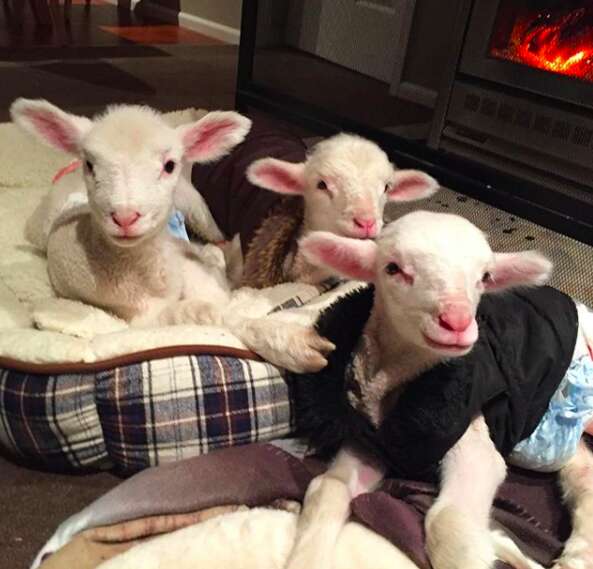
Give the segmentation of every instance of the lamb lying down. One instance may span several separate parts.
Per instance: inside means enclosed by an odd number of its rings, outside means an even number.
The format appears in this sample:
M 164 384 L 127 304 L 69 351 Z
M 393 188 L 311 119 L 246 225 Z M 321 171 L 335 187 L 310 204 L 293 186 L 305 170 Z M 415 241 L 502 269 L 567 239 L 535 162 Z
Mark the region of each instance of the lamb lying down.
M 506 461 L 534 470 L 557 471 L 565 500 L 572 513 L 573 530 L 555 567 L 566 569 L 593 568 L 593 455 L 581 437 L 593 419 L 593 314 L 560 292 L 542 285 L 550 275 L 552 263 L 536 252 L 493 254 L 483 234 L 466 219 L 452 215 L 415 211 L 389 225 L 376 242 L 347 239 L 327 233 L 314 233 L 300 242 L 302 252 L 311 263 L 375 284 L 335 304 L 318 321 L 317 330 L 337 345 L 327 368 L 318 373 L 294 377 L 297 419 L 301 431 L 319 452 L 337 456 L 327 473 L 313 480 L 307 492 L 295 546 L 287 566 L 294 569 L 330 567 L 333 545 L 348 516 L 350 498 L 374 488 L 387 473 L 414 479 L 440 477 L 441 491 L 425 522 L 428 553 L 435 569 L 491 569 L 499 556 L 517 567 L 534 567 L 527 559 L 506 559 L 489 533 L 490 509 L 498 486 L 506 476 Z
M 47 234 L 47 258 L 50 281 L 58 296 L 104 309 L 134 326 L 152 326 L 191 323 L 221 325 L 229 328 L 250 348 L 272 363 L 290 369 L 319 368 L 325 364 L 324 353 L 333 347 L 310 328 L 290 323 L 280 328 L 273 318 L 247 318 L 232 307 L 222 254 L 212 246 L 199 246 L 172 237 L 167 230 L 167 222 L 179 196 L 183 168 L 194 162 L 214 161 L 226 154 L 244 138 L 250 127 L 250 120 L 234 112 L 212 112 L 196 122 L 172 128 L 154 111 L 146 107 L 130 106 L 111 107 L 101 116 L 93 120 L 69 114 L 46 102 L 20 99 L 11 108 L 12 119 L 24 129 L 49 145 L 78 157 L 84 164 L 84 181 L 89 204 L 58 211 Z
M 55 174 L 51 188 L 27 222 L 26 231 L 26 238 L 39 249 L 46 253 L 49 235 L 55 222 L 72 208 L 88 207 L 88 199 L 84 175 L 84 165 L 81 159 L 77 159 Z M 201 237 L 204 241 L 216 243 L 223 241 L 224 237 L 212 216 L 201 194 L 195 190 L 190 179 L 190 165 L 181 168 L 174 190 L 175 209 L 182 213 L 185 219 L 181 220 L 178 211 L 170 217 L 169 228 L 173 234 L 188 240 L 183 221 L 186 221 L 194 233 Z M 21 118 L 20 104 L 31 103 L 22 99 L 22 103 L 17 100 L 12 107 L 14 123 L 47 145 L 54 146 L 53 142 L 37 136 L 36 132 L 31 130 L 30 122 Z M 165 116 L 161 118 L 171 127 L 184 125 L 178 117 Z M 88 120 L 83 117 L 77 117 L 82 121 Z M 118 173 L 115 168 L 112 175 Z M 41 105 L 47 104 L 41 101 Z M 152 180 L 148 180 L 149 186 Z
M 383 224 L 383 211 L 387 202 L 404 202 L 427 198 L 438 190 L 438 182 L 425 173 L 417 170 L 400 170 L 394 167 L 383 150 L 374 143 L 355 135 L 341 133 L 318 143 L 303 163 L 293 163 L 273 158 L 264 158 L 256 161 L 247 169 L 247 177 L 252 184 L 287 196 L 262 224 L 249 245 L 245 259 L 238 261 L 242 266 L 234 280 L 245 286 L 260 288 L 286 282 L 320 283 L 332 275 L 326 268 L 312 265 L 299 252 L 298 239 L 313 231 L 328 231 L 338 235 L 363 239 L 376 237 Z

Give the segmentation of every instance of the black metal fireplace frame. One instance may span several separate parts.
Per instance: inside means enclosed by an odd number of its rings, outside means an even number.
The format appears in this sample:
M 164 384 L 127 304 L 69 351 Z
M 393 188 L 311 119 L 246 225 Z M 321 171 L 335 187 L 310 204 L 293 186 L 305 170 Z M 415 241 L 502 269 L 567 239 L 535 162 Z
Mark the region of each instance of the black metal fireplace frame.
M 438 179 L 443 185 L 578 240 L 593 246 L 593 207 L 570 197 L 558 196 L 555 192 L 537 184 L 515 177 L 509 174 L 445 152 L 436 150 L 378 129 L 372 128 L 272 89 L 258 84 L 253 77 L 253 64 L 256 48 L 258 0 L 243 0 L 241 38 L 237 79 L 236 106 L 240 111 L 261 110 L 324 135 L 342 131 L 355 132 L 378 142 L 399 166 L 423 169 Z
M 535 68 L 522 64 L 495 58 L 488 54 L 491 36 L 497 14 L 502 0 L 475 0 L 470 19 L 460 65 L 460 72 L 475 77 L 488 81 L 495 81 L 504 85 L 530 92 L 534 94 L 556 99 L 563 102 L 593 109 L 593 84 L 572 77 Z

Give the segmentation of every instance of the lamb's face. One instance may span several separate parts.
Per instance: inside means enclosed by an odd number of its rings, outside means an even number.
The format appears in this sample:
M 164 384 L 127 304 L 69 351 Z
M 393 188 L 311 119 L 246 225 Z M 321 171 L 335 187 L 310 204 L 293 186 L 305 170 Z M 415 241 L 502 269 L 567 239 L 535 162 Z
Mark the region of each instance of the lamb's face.
M 358 136 L 347 134 L 339 134 L 317 144 L 305 162 L 296 164 L 270 158 L 255 161 L 249 168 L 247 174 L 252 183 L 276 192 L 303 196 L 305 203 L 305 220 L 308 231 L 327 231 L 336 235 L 361 239 L 376 238 L 383 225 L 383 210 L 388 201 L 410 201 L 428 197 L 437 191 L 438 183 L 425 173 L 415 170 L 396 170 L 390 162 L 386 154 L 375 144 Z
M 480 299 L 492 278 L 495 262 L 495 258 L 482 232 L 466 220 L 457 216 L 424 212 L 416 212 L 402 218 L 388 227 L 378 242 L 376 286 L 389 318 L 396 322 L 399 335 L 414 345 L 448 356 L 462 355 L 470 351 L 478 337 L 478 328 L 475 317 Z
M 183 147 L 175 130 L 164 123 L 160 117 L 150 110 L 139 108 L 116 108 L 94 123 L 93 127 L 82 141 L 82 156 L 91 212 L 97 225 L 111 242 L 122 247 L 134 246 L 164 228 L 174 205 L 174 192 L 181 170 Z
M 327 231 L 343 236 L 357 238 L 375 238 L 382 228 L 384 208 L 395 182 L 395 172 L 385 153 L 374 143 L 352 135 L 339 135 L 319 143 L 305 164 L 304 174 L 305 182 L 305 190 L 303 194 L 308 225 L 309 229 Z
M 104 115 L 93 121 L 87 118 L 69 114 L 43 100 L 18 99 L 11 107 L 11 117 L 16 124 L 45 144 L 78 157 L 84 162 L 84 177 L 94 223 L 110 241 L 119 246 L 126 247 L 133 246 L 158 233 L 165 225 L 174 204 L 174 194 L 181 171 L 181 162 L 207 162 L 219 159 L 243 140 L 251 126 L 251 121 L 235 112 L 212 112 L 195 122 L 172 128 L 166 124 L 157 112 L 147 107 L 125 105 L 109 108 Z
M 406 215 L 388 225 L 376 242 L 340 238 L 325 232 L 314 233 L 300 241 L 301 250 L 307 259 L 317 266 L 330 268 L 341 275 L 376 283 L 376 300 L 382 318 L 389 321 L 399 340 L 442 357 L 460 356 L 469 352 L 478 338 L 478 328 L 475 317 L 481 297 L 484 293 L 512 287 L 543 284 L 549 277 L 553 265 L 546 258 L 533 251 L 499 254 L 493 253 L 485 237 L 479 229 L 463 218 L 455 215 L 418 211 Z

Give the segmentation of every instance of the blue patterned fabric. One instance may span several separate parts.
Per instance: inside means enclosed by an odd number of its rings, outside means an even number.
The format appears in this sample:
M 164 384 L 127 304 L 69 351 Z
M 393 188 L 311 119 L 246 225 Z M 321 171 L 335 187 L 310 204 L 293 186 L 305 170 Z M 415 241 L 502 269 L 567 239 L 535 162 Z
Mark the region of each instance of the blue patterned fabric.
M 509 458 L 513 464 L 544 472 L 555 471 L 562 467 L 575 452 L 587 424 L 593 417 L 593 359 L 588 355 L 584 355 L 572 362 L 563 380 L 551 400 L 547 411 L 535 431 L 526 439 L 517 444 Z
M 168 227 L 171 234 L 179 238 L 184 240 L 189 241 L 189 237 L 186 230 L 184 222 L 184 216 L 180 211 L 176 210 L 171 216 L 168 223 Z

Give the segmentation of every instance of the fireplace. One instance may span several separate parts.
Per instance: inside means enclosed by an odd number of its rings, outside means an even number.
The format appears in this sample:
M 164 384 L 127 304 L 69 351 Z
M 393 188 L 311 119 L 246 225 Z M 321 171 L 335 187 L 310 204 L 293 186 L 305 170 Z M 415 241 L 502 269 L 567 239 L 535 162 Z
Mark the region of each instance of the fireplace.
M 244 110 L 262 109 L 321 134 L 347 130 L 375 139 L 385 147 L 399 166 L 425 169 L 444 183 L 470 196 L 593 245 L 593 0 L 375 0 L 371 1 L 339 0 L 243 0 L 242 32 L 237 89 L 237 107 Z M 360 34 L 377 49 L 365 59 L 379 58 L 384 67 L 393 62 L 393 42 L 378 41 L 372 22 L 361 27 L 353 12 L 372 9 L 381 13 L 385 34 L 398 38 L 395 79 L 385 70 L 382 80 L 336 64 L 338 57 L 354 62 L 350 47 L 362 45 Z M 352 31 L 347 34 L 331 15 L 336 3 L 343 7 Z M 394 34 L 390 23 L 409 26 L 409 34 Z
M 577 212 L 582 204 L 593 205 L 593 49 L 593 0 L 475 0 L 469 16 L 467 31 L 457 70 L 454 75 L 442 126 L 436 138 L 438 147 L 534 181 L 555 191 L 550 196 L 555 208 L 565 209 L 567 215 Z
M 476 0 L 471 15 L 459 71 L 470 76 L 551 97 L 569 103 L 593 108 L 593 0 Z
M 522 2 L 504 0 L 499 7 L 490 41 L 488 56 L 567 76 L 593 83 L 593 0 L 579 3 L 573 6 L 567 5 L 548 5 L 526 1 Z

